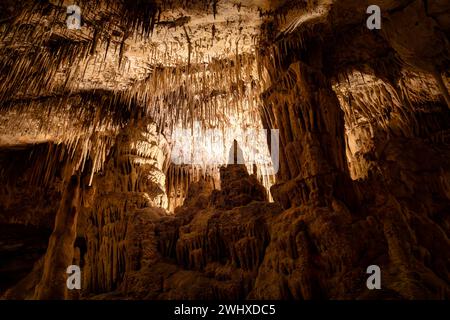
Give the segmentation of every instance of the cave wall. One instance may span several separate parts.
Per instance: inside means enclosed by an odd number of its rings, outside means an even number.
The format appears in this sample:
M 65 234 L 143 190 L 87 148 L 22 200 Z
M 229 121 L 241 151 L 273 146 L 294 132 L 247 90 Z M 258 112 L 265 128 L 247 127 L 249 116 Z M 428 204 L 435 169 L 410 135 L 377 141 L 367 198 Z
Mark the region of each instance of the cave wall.
M 255 56 L 237 52 L 233 58 L 213 61 L 207 68 L 191 61 L 192 42 L 185 28 L 187 63 L 183 68 L 154 66 L 147 80 L 143 76 L 126 91 L 122 91 L 122 73 L 102 83 L 112 91 L 93 91 L 44 96 L 34 81 L 26 91 L 41 98 L 28 100 L 13 84 L 25 89 L 27 83 L 9 82 L 0 93 L 7 98 L 2 105 L 2 139 L 1 162 L 0 225 L 37 228 L 47 252 L 26 244 L 30 250 L 20 262 L 26 266 L 0 292 L 4 298 L 17 299 L 362 299 L 450 299 L 450 120 L 448 93 L 448 5 L 442 1 L 377 1 L 384 8 L 382 31 L 369 31 L 365 26 L 365 3 L 343 0 L 322 8 L 326 14 L 311 14 L 316 8 L 313 2 L 280 1 L 259 12 L 263 22 Z M 244 164 L 220 167 L 220 191 L 218 180 L 195 169 L 170 165 L 170 129 L 178 120 L 188 127 L 196 117 L 206 123 L 221 122 L 224 113 L 251 114 L 245 119 L 254 121 L 256 109 L 265 128 L 280 130 L 280 168 L 269 198 L 257 175 L 248 173 Z M 40 70 L 57 83 L 62 81 L 53 72 L 70 57 L 85 62 L 69 48 L 53 54 Z M 82 291 L 68 293 L 64 286 L 65 267 L 72 263 L 83 267 Z M 118 62 L 118 71 L 131 64 L 132 47 L 126 56 L 126 37 L 118 33 L 118 59 L 104 60 L 109 68 Z M 367 266 L 376 264 L 382 269 L 382 290 L 366 290 Z M 77 118 L 76 125 L 31 125 L 41 109 L 56 123 L 67 123 L 65 116 Z M 0 247 L 11 256 L 19 255 L 20 234 Z M 84 43 L 82 55 L 96 55 L 100 46 L 95 31 L 92 43 Z M 29 61 L 19 67 L 9 60 L 2 65 L 24 74 Z M 64 114 L 63 107 L 89 105 Z M 14 105 L 23 112 L 24 125 L 14 112 Z M 50 37 L 51 45 L 64 47 L 64 42 Z M 14 146 L 28 140 L 26 147 Z M 27 229 L 31 238 L 36 229 Z M 69 75 L 62 88 L 70 84 Z M 245 109 L 253 103 L 259 108 Z M 127 12 L 137 14 L 133 6 Z

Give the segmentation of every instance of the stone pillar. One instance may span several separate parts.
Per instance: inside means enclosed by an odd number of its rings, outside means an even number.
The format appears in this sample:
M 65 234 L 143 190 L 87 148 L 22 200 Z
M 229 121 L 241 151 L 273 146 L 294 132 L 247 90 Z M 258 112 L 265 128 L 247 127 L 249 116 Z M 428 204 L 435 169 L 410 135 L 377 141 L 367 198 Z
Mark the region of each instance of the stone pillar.
M 85 263 L 83 269 L 84 293 L 99 293 L 113 291 L 121 284 L 127 272 L 132 271 L 138 267 L 131 257 L 136 252 L 141 252 L 140 243 L 129 241 L 130 231 L 140 227 L 138 223 L 153 215 L 166 214 L 167 198 L 165 190 L 166 184 L 164 170 L 167 154 L 165 149 L 166 143 L 163 137 L 159 137 L 155 128 L 137 124 L 126 127 L 119 136 L 102 173 L 95 176 L 93 182 L 95 193 L 92 202 L 84 211 L 86 229 L 84 233 L 87 245 L 87 253 L 84 257 Z
M 77 221 L 79 211 L 80 199 L 80 177 L 74 174 L 70 179 L 64 192 L 62 200 L 56 216 L 54 229 L 52 235 L 50 236 L 48 248 L 45 256 L 42 277 L 38 285 L 36 286 L 34 298 L 41 300 L 50 300 L 63 299 L 67 297 L 67 288 L 66 283 L 68 274 L 66 273 L 68 266 L 72 265 L 74 254 L 74 245 L 76 237 Z
M 334 197 L 340 198 L 347 194 L 353 194 L 348 190 L 341 192 L 343 188 L 351 188 L 345 152 L 344 116 L 336 96 L 329 81 L 319 68 L 298 61 L 291 64 L 286 72 L 280 71 L 276 80 L 272 81 L 275 85 L 264 95 L 266 104 L 272 112 L 276 124 L 280 131 L 280 145 L 282 149 L 280 153 L 280 162 L 282 167 L 278 176 L 278 183 L 272 187 L 273 198 L 286 208 L 310 202 L 322 206 L 327 204 L 327 199 Z

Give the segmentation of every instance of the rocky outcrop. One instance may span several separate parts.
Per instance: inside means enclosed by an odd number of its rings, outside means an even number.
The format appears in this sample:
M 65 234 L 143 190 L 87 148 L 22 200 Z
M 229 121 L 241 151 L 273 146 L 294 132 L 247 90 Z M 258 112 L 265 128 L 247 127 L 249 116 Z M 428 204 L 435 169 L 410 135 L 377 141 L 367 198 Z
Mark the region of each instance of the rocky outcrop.
M 316 39 L 310 38 L 311 30 L 320 30 L 323 26 L 321 21 L 313 20 L 309 23 L 301 24 L 293 38 L 280 40 L 275 46 L 269 71 L 272 85 L 265 93 L 267 123 L 275 123 L 280 129 L 284 152 L 278 182 L 272 189 L 273 197 L 286 209 L 271 226 L 271 240 L 250 297 L 280 299 L 349 299 L 382 298 L 445 299 L 449 297 L 448 254 L 432 254 L 438 247 L 447 253 L 449 244 L 447 213 L 449 206 L 446 184 L 442 184 L 449 171 L 447 156 L 449 148 L 447 138 L 448 122 L 444 121 L 449 115 L 445 103 L 445 91 L 439 100 L 433 95 L 439 90 L 430 75 L 422 76 L 405 67 L 401 80 L 394 75 L 395 66 L 391 64 L 389 69 L 370 70 L 370 60 L 364 65 L 365 79 L 376 78 L 362 85 L 357 76 L 332 84 L 323 73 L 343 72 L 326 61 L 334 53 L 321 54 L 324 45 L 317 45 Z M 366 267 L 376 264 L 383 270 L 383 291 L 369 291 L 364 284 Z M 347 143 L 347 162 L 345 160 L 343 141 Z M 357 34 L 346 34 L 345 39 L 353 38 L 358 38 Z M 414 10 L 416 2 L 402 12 Z M 425 234 L 433 235 L 433 245 Z M 347 62 L 348 57 L 333 57 Z M 431 91 L 416 91 L 427 86 Z M 338 5 L 330 10 L 340 10 Z
M 162 216 L 153 211 L 146 209 L 136 212 L 134 221 L 130 221 L 125 240 L 129 261 L 133 263 L 126 273 L 121 284 L 114 293 L 108 293 L 94 297 L 101 299 L 123 297 L 142 299 L 234 299 L 245 298 L 253 287 L 254 280 L 270 240 L 268 231 L 270 222 L 281 210 L 278 205 L 264 201 L 265 191 L 255 178 L 248 175 L 244 165 L 230 165 L 221 169 L 222 185 L 226 182 L 236 187 L 232 193 L 229 187 L 219 191 L 212 189 L 212 180 L 202 180 L 190 186 L 188 195 L 183 206 L 177 209 L 174 216 Z M 223 207 L 227 203 L 236 205 L 231 208 Z

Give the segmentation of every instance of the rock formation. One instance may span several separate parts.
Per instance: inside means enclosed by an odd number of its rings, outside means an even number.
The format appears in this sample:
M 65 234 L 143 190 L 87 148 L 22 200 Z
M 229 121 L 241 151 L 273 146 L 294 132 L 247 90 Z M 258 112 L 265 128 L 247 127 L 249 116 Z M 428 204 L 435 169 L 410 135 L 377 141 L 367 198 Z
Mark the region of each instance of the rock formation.
M 224 1 L 77 1 L 81 12 L 80 28 L 67 28 L 75 14 L 67 12 L 68 1 L 4 1 L 0 5 L 0 298 L 9 299 L 450 299 L 450 132 L 449 59 L 450 9 L 449 1 L 403 0 L 392 1 L 320 0 L 316 1 L 260 0 Z M 79 265 L 82 274 L 81 291 L 66 288 L 68 265 Z M 381 30 L 369 30 L 366 25 L 368 5 L 378 5 L 382 13 Z M 368 266 L 380 266 L 381 290 L 370 290 L 366 285 Z M 274 135 L 245 134 L 269 129 L 279 134 L 279 144 L 273 144 Z

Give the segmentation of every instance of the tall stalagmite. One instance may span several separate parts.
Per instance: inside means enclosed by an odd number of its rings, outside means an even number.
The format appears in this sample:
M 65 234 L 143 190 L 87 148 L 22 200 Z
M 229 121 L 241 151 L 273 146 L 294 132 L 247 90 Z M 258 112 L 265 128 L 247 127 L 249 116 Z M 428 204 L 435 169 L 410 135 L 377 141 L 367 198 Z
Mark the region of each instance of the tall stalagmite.
M 66 189 L 62 197 L 61 203 L 56 215 L 54 229 L 50 237 L 47 252 L 44 258 L 44 264 L 42 278 L 36 287 L 34 299 L 62 299 L 67 298 L 66 273 L 67 268 L 72 264 L 74 257 L 74 247 L 76 236 L 77 221 L 80 208 L 80 175 L 73 175 L 68 182 Z

